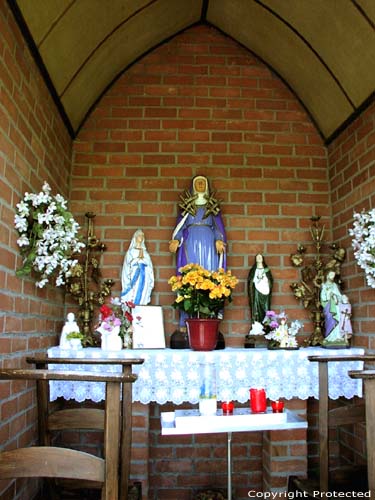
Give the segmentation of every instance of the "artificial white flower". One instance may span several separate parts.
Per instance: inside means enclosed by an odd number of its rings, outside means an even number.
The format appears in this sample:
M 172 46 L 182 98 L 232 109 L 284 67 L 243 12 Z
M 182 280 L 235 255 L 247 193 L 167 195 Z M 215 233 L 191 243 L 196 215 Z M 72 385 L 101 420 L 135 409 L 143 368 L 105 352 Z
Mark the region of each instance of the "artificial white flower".
M 373 209 L 368 212 L 354 213 L 354 220 L 353 227 L 349 230 L 349 234 L 353 237 L 352 242 L 352 246 L 354 250 L 354 255 L 359 266 L 365 271 L 367 284 L 372 288 L 375 288 L 375 209 Z
M 80 227 L 68 210 L 66 200 L 59 194 L 52 196 L 50 186 L 45 182 L 40 193 L 36 194 L 26 192 L 23 199 L 16 205 L 17 211 L 14 220 L 15 226 L 19 234 L 17 244 L 21 249 L 21 253 L 24 258 L 22 267 L 16 271 L 18 276 L 27 276 L 33 270 L 40 274 L 40 278 L 36 283 L 36 287 L 43 288 L 47 283 L 52 275 L 57 274 L 55 285 L 60 286 L 65 285 L 65 278 L 71 275 L 71 270 L 77 263 L 77 259 L 72 259 L 72 255 L 79 253 L 86 246 L 80 240 L 78 234 Z
M 27 220 L 22 216 L 16 215 L 14 220 L 16 229 L 20 232 L 26 231 L 27 229 Z
M 29 240 L 26 235 L 22 235 L 21 237 L 17 239 L 17 243 L 19 247 L 26 246 L 30 245 L 29 244 Z
M 29 214 L 29 206 L 25 201 L 21 201 L 21 202 L 17 204 L 17 209 L 20 214 L 21 217 L 27 217 Z
M 295 336 L 299 331 L 299 330 L 303 328 L 303 323 L 298 320 L 294 320 L 291 324 L 289 328 L 289 335 Z
M 265 331 L 264 332 L 263 326 L 260 322 L 256 321 L 252 324 L 250 331 L 249 330 L 249 335 L 254 336 L 260 335 L 264 335 Z

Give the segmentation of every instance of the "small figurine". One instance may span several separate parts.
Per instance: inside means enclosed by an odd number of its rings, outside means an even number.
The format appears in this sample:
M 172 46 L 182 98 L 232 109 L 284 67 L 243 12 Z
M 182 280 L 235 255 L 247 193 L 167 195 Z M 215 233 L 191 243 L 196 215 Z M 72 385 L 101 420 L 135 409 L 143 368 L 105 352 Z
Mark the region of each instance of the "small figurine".
M 283 348 L 288 347 L 288 343 L 289 335 L 288 328 L 286 322 L 286 316 L 282 316 L 280 319 L 280 325 L 277 330 L 280 337 L 279 346 L 281 348 Z
M 273 281 L 272 273 L 268 267 L 262 254 L 258 253 L 255 257 L 255 263 L 249 271 L 247 285 L 248 283 L 248 291 L 249 303 L 251 310 L 251 319 L 252 323 L 257 322 L 263 322 L 267 311 L 270 309 Z
M 351 309 L 347 297 L 342 294 L 335 280 L 336 274 L 334 270 L 329 270 L 327 274 L 325 282 L 321 286 L 320 298 L 323 309 L 325 328 L 325 338 L 322 344 L 323 347 L 343 347 L 348 346 L 347 335 L 351 334 L 351 325 L 347 316 L 351 314 Z M 345 328 L 347 331 L 345 334 Z
M 343 294 L 342 301 L 339 307 L 340 311 L 340 332 L 344 338 L 345 342 L 349 343 L 353 333 L 351 322 L 351 305 L 347 296 Z
M 67 335 L 73 333 L 80 333 L 79 327 L 75 320 L 75 316 L 74 313 L 68 313 L 67 318 L 67 320 L 64 325 L 61 333 L 59 346 L 63 349 L 70 349 L 71 347 L 70 341 L 71 340 L 67 339 Z

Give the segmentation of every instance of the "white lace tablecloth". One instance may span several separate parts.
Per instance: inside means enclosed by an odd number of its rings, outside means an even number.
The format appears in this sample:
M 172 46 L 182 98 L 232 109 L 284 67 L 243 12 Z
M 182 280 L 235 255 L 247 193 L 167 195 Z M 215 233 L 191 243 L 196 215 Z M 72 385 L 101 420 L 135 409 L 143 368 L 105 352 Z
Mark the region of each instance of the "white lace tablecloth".
M 208 352 L 200 352 L 189 350 L 159 349 L 125 350 L 109 353 L 97 348 L 86 348 L 79 351 L 62 350 L 58 346 L 48 349 L 49 357 L 72 357 L 97 358 L 101 357 L 144 358 L 144 365 L 133 365 L 133 372 L 139 376 L 133 387 L 133 401 L 138 401 L 144 404 L 155 402 L 162 404 L 169 402 L 180 404 L 184 402 L 197 403 L 199 399 L 200 382 L 199 364 L 206 361 L 214 361 L 216 366 L 217 397 L 219 401 L 232 400 L 244 403 L 249 401 L 249 388 L 264 388 L 269 399 L 292 398 L 306 399 L 310 397 L 318 398 L 318 363 L 308 361 L 307 357 L 311 355 L 336 355 L 364 354 L 364 349 L 354 348 L 337 351 L 317 347 L 301 348 L 297 350 L 279 350 L 232 348 Z M 350 378 L 347 374 L 348 370 L 362 369 L 364 362 L 357 361 L 329 363 L 329 398 L 362 396 L 362 381 Z M 81 402 L 87 399 L 97 402 L 105 399 L 104 383 L 53 381 L 50 385 L 50 399 L 54 400 L 60 397 Z M 96 372 L 121 371 L 121 366 L 107 366 L 99 365 L 49 365 L 54 369 L 85 370 Z

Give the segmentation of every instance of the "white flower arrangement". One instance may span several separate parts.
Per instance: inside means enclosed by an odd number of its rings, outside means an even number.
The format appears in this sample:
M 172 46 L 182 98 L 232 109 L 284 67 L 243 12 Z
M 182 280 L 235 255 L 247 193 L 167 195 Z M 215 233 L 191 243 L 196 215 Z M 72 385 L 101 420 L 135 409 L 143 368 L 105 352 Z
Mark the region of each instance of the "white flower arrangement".
M 287 316 L 284 311 L 283 311 L 278 314 L 271 310 L 267 312 L 262 324 L 265 332 L 264 338 L 271 341 L 271 345 L 283 348 L 298 348 L 298 343 L 296 337 L 297 333 L 303 328 L 303 324 L 298 320 L 294 320 L 288 327 L 287 320 Z
M 29 275 L 33 269 L 40 275 L 40 279 L 35 283 L 39 288 L 43 288 L 55 272 L 57 271 L 56 286 L 64 285 L 66 277 L 70 276 L 72 268 L 77 264 L 77 260 L 71 258 L 73 254 L 80 253 L 85 246 L 77 236 L 80 227 L 68 210 L 66 200 L 59 194 L 52 196 L 49 184 L 44 182 L 41 193 L 35 194 L 26 192 L 23 199 L 16 206 L 17 210 L 14 220 L 15 227 L 19 234 L 17 243 L 21 250 L 21 254 L 24 258 L 22 267 L 17 270 L 16 274 L 21 277 Z
M 354 250 L 354 255 L 359 266 L 365 271 L 367 284 L 372 288 L 375 288 L 375 208 L 367 212 L 354 213 L 354 219 L 353 228 L 349 229 L 349 234 L 353 237 L 352 242 L 352 246 Z

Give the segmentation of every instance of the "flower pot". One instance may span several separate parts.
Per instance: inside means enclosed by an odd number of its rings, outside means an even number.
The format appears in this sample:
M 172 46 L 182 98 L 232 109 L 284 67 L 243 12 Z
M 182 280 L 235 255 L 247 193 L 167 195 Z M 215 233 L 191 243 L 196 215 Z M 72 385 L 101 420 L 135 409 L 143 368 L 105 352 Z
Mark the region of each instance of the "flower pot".
M 82 346 L 81 339 L 77 338 L 73 338 L 69 340 L 70 346 L 70 348 L 74 350 L 78 350 L 83 348 Z
M 220 319 L 205 319 L 191 318 L 186 320 L 189 342 L 191 349 L 198 351 L 211 351 L 215 349 L 218 341 Z

